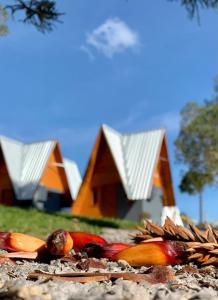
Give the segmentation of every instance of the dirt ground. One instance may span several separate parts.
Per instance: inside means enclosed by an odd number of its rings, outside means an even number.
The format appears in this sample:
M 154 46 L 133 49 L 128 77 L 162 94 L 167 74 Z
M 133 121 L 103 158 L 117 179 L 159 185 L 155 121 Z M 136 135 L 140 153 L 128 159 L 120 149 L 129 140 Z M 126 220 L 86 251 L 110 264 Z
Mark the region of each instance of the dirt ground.
M 171 300 L 175 299 L 209 299 L 211 300 L 218 299 L 218 270 L 213 267 L 206 267 L 200 270 L 192 266 L 180 266 L 168 267 L 168 270 L 174 275 L 165 283 L 152 284 L 146 281 L 139 282 L 139 283 L 121 278 L 113 280 L 107 280 L 100 282 L 90 282 L 84 283 L 59 281 L 55 279 L 49 279 L 42 276 L 37 279 L 27 279 L 29 273 L 38 270 L 54 274 L 59 273 L 86 272 L 121 272 L 144 273 L 148 272 L 150 268 L 146 267 L 136 268 L 131 267 L 125 261 L 111 262 L 105 259 L 97 260 L 101 265 L 87 265 L 86 259 L 82 259 L 80 263 L 71 261 L 63 261 L 57 259 L 46 263 L 41 263 L 33 261 L 20 260 L 16 260 L 16 265 L 13 265 L 9 262 L 0 265 L 0 299 L 13 299 L 48 300 L 52 299 L 57 300 L 65 300 L 69 299 L 84 300 L 98 300 L 102 299 L 107 300 L 144 300 L 151 299 L 155 300 L 162 299 L 167 299 Z M 126 230 L 105 229 L 104 236 L 109 240 L 127 241 L 129 238 Z

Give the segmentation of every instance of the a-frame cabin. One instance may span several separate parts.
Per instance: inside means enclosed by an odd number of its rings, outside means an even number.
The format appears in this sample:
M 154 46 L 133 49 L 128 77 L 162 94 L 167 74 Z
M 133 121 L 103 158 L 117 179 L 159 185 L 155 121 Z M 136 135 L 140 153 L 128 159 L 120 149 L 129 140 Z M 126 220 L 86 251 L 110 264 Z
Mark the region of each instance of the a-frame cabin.
M 161 223 L 161 216 L 163 207 L 167 207 L 174 210 L 176 204 L 173 187 L 167 148 L 165 130 L 161 129 L 129 134 L 121 134 L 107 126 L 103 125 L 99 132 L 77 197 L 72 207 L 72 213 L 76 215 L 92 216 L 97 217 L 116 217 L 130 219 L 138 221 L 142 218 L 148 217 L 157 222 Z
M 12 205 L 25 206 L 33 206 L 39 209 L 50 211 L 58 211 L 66 207 L 71 207 L 72 203 L 76 197 L 81 182 L 81 178 L 76 164 L 72 161 L 63 159 L 58 141 L 54 140 L 43 141 L 34 143 L 24 144 L 18 141 L 4 137 L 0 137 L 0 204 L 12 206 Z

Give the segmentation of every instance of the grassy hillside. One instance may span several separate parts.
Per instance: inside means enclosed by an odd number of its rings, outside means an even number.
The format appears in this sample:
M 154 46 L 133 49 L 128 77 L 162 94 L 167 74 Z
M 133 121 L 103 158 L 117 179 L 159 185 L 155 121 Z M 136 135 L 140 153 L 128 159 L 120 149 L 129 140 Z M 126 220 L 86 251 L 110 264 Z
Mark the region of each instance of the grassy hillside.
M 68 214 L 55 213 L 55 214 L 41 212 L 34 209 L 23 209 L 15 207 L 7 207 L 0 204 L 0 231 L 13 231 L 25 233 L 37 236 L 42 238 L 46 238 L 49 234 L 56 229 L 64 229 L 68 231 L 85 231 L 98 234 L 101 233 L 101 227 L 126 228 L 130 228 L 135 226 L 136 224 L 132 222 L 116 219 L 98 219 L 83 217 L 72 216 Z

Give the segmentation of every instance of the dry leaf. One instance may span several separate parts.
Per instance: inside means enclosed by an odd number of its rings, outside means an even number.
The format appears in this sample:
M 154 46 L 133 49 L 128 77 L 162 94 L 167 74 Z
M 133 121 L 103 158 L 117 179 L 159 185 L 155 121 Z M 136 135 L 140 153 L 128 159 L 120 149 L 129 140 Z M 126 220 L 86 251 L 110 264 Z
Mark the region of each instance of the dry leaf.
M 61 262 L 67 262 L 78 263 L 76 262 L 80 261 L 81 257 L 78 257 L 78 255 L 66 254 L 68 255 L 65 255 L 62 257 L 60 259 Z
M 174 279 L 175 279 L 175 272 L 172 268 L 165 266 L 156 266 L 149 269 L 149 271 L 150 273 L 145 275 L 149 275 L 148 276 L 146 280 L 147 281 L 151 283 L 166 283 Z
M 85 260 L 80 262 L 76 265 L 77 267 L 78 268 L 82 270 L 89 270 L 89 268 L 106 269 L 106 265 L 98 260 L 97 260 L 93 258 L 89 258 Z
M 188 289 L 188 287 L 186 285 L 182 284 L 172 284 L 171 286 L 170 284 L 170 289 L 173 291 L 175 291 L 179 289 Z
M 187 265 L 187 266 L 182 267 L 182 271 L 184 272 L 191 273 L 199 273 L 199 271 L 195 266 L 191 266 Z
M 175 272 L 171 268 L 167 267 L 155 267 L 149 269 L 149 273 L 143 274 L 139 273 L 137 274 L 129 272 L 117 273 L 113 272 L 113 273 L 107 272 L 109 273 L 99 273 L 91 272 L 83 273 L 85 272 L 66 273 L 52 274 L 40 271 L 36 271 L 28 275 L 28 279 L 37 279 L 42 277 L 53 280 L 64 281 L 85 282 L 96 281 L 100 281 L 111 280 L 121 278 L 125 280 L 129 280 L 137 282 L 145 281 L 153 284 L 156 283 L 165 283 L 175 278 Z

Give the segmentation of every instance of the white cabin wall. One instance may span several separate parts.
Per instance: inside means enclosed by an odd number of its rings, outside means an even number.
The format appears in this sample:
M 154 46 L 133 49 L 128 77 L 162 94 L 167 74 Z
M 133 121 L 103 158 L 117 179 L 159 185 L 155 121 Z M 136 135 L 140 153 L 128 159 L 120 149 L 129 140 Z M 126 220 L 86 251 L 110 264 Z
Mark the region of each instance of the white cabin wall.
M 128 211 L 126 215 L 125 214 L 125 219 L 131 220 L 134 221 L 138 221 L 136 222 L 140 221 L 140 216 L 142 212 L 142 201 L 140 200 L 136 200 L 138 201 L 133 201 L 133 203 L 131 207 Z
M 162 202 L 163 194 L 161 188 L 153 187 L 151 198 L 147 200 L 142 200 L 142 211 L 145 212 L 149 213 L 151 217 L 151 220 L 155 223 L 161 224 L 161 218 L 163 205 Z
M 156 223 L 161 223 L 161 218 L 162 210 L 163 206 L 162 201 L 163 194 L 161 189 L 156 187 L 153 187 L 151 198 L 147 200 L 139 200 L 133 201 L 132 205 L 126 214 L 124 218 L 127 219 L 135 221 L 140 221 L 141 216 L 142 218 L 143 213 L 147 213 L 151 216 L 151 220 Z

